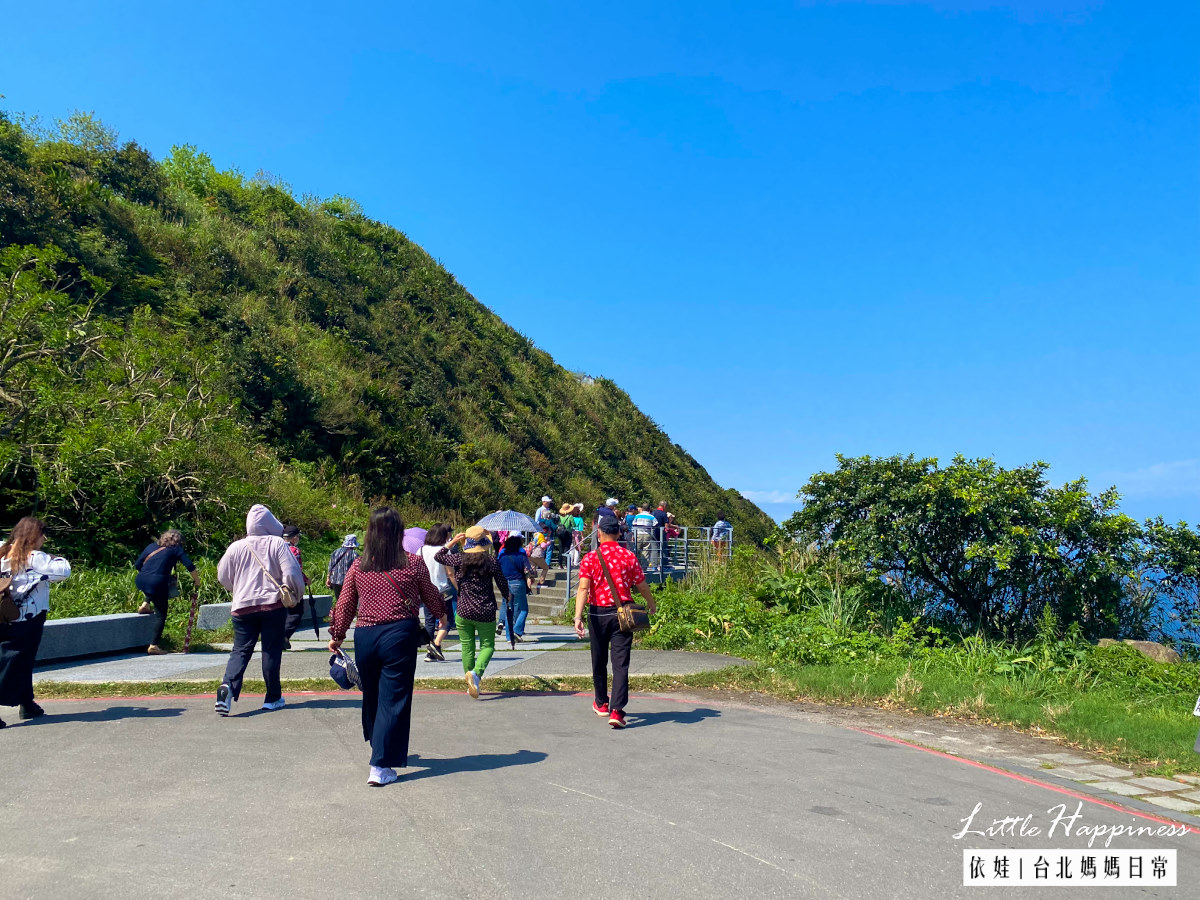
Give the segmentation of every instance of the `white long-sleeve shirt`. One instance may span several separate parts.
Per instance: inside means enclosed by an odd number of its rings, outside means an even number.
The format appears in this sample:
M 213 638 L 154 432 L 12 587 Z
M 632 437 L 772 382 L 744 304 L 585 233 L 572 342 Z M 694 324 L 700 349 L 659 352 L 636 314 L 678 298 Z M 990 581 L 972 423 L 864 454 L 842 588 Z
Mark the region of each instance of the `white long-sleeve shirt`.
M 14 576 L 11 588 L 14 601 L 18 606 L 21 620 L 31 619 L 43 612 L 49 612 L 49 584 L 62 581 L 71 575 L 70 563 L 64 558 L 51 556 L 41 551 L 33 551 L 30 556 L 25 569 Z M 11 571 L 8 557 L 0 560 L 0 573 L 8 575 Z

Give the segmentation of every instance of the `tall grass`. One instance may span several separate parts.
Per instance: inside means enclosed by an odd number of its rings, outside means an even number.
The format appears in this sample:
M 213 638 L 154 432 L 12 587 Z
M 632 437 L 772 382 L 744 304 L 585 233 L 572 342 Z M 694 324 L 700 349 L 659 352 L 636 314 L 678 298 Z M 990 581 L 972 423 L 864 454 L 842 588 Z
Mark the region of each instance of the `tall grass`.
M 799 551 L 771 555 L 743 552 L 707 571 L 705 580 L 665 586 L 659 594 L 659 615 L 642 644 L 652 647 L 705 649 L 757 660 L 775 692 L 829 702 L 863 703 L 1011 725 L 1036 732 L 1054 734 L 1124 761 L 1164 772 L 1200 768 L 1192 751 L 1197 725 L 1190 713 L 1200 686 L 1200 663 L 1159 664 L 1123 645 L 1100 648 L 1081 640 L 1077 629 L 1061 629 L 1051 613 L 1044 614 L 1034 638 L 1021 644 L 955 631 L 935 621 L 897 615 L 889 621 L 865 586 L 830 560 Z

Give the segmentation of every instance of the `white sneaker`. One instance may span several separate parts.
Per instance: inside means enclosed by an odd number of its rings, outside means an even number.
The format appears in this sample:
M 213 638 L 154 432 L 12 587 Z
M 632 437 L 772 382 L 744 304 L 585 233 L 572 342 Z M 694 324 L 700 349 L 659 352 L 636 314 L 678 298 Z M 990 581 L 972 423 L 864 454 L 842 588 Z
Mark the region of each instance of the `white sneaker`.
M 285 704 L 285 699 L 281 696 L 278 700 L 271 702 L 264 702 L 261 708 L 268 711 L 275 711 L 284 708 Z
M 231 690 L 229 686 L 225 684 L 221 684 L 218 690 L 215 705 L 215 710 L 217 714 L 223 717 L 229 715 L 231 707 Z
M 478 683 L 473 672 L 468 672 L 464 675 L 469 695 L 473 698 L 478 699 L 479 694 Z
M 390 768 L 371 766 L 369 777 L 367 782 L 368 786 L 382 786 L 394 783 L 399 780 L 399 776 L 395 770 Z
M 479 698 L 481 683 L 481 679 L 479 675 L 473 672 L 471 674 L 475 691 L 471 694 L 475 699 Z

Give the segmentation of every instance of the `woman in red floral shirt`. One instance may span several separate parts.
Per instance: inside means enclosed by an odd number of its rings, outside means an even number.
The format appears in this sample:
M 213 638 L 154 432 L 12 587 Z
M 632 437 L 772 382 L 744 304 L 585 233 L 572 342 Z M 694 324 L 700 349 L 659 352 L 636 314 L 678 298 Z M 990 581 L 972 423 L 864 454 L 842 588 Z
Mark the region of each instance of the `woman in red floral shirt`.
M 363 684 L 362 720 L 364 737 L 372 746 L 368 785 L 383 786 L 399 779 L 395 769 L 407 766 L 413 686 L 419 637 L 425 633 L 419 618 L 422 604 L 441 620 L 440 627 L 447 627 L 445 605 L 420 554 L 407 554 L 402 547 L 404 524 L 397 510 L 384 506 L 373 511 L 367 528 L 363 555 L 351 565 L 331 618 L 329 649 L 337 653 L 356 615 L 355 659 Z

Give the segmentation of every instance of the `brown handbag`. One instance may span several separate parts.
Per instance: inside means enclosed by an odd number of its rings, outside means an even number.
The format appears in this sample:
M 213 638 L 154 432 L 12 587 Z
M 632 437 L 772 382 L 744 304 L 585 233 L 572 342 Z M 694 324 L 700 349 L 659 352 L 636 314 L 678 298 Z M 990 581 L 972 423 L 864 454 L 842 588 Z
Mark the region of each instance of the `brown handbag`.
M 596 553 L 610 588 L 610 593 L 614 601 L 619 629 L 623 632 L 629 633 L 650 629 L 650 618 L 645 606 L 632 602 L 621 602 L 620 596 L 610 570 L 600 547 L 596 547 Z
M 13 577 L 9 575 L 0 574 L 0 624 L 7 624 L 18 619 L 20 615 L 20 609 L 15 602 L 11 588 Z

